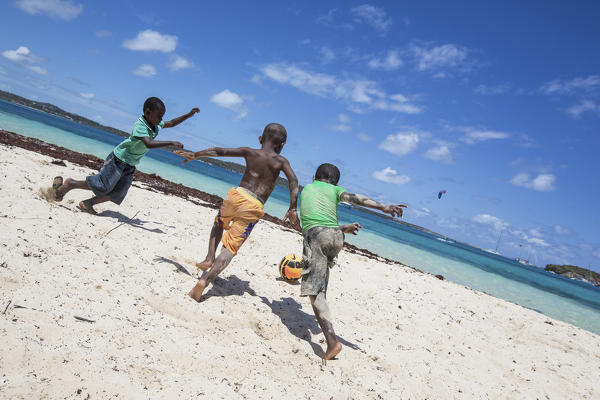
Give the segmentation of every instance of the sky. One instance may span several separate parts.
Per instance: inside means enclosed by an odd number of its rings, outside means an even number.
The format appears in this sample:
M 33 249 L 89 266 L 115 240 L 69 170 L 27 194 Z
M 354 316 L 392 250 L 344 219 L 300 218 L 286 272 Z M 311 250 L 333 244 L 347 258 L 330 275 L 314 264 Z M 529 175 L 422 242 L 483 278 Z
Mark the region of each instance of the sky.
M 198 2 L 42 0 L 8 0 L 0 3 L 4 34 L 0 36 L 0 89 L 39 101 L 45 101 L 110 126 L 130 132 L 146 97 L 158 96 L 166 103 L 166 120 L 200 107 L 201 113 L 176 128 L 161 132 L 160 139 L 182 141 L 187 148 L 258 146 L 258 137 L 267 123 L 278 122 L 287 127 L 288 140 L 283 152 L 303 185 L 310 183 L 317 166 L 328 161 L 341 169 L 340 187 L 384 202 L 408 204 L 403 220 L 510 257 L 528 258 L 537 266 L 568 263 L 600 271 L 600 214 L 596 206 L 600 194 L 598 155 L 600 144 L 600 7 L 598 1 L 504 1 L 500 2 L 396 1 L 266 1 Z M 447 193 L 440 199 L 436 196 L 441 189 Z

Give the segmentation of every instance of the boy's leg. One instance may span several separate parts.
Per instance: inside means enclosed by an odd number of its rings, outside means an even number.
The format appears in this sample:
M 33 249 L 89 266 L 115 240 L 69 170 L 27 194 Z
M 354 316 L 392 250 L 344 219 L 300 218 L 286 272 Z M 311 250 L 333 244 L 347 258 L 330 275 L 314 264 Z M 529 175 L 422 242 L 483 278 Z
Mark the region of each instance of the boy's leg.
M 92 190 L 87 184 L 86 180 L 76 180 L 69 178 L 67 178 L 60 187 L 56 189 L 56 193 L 55 200 L 60 202 L 69 191 L 75 189 L 81 189 Z
M 337 339 L 332 323 L 332 319 L 326 299 L 326 294 L 329 277 L 329 263 L 341 250 L 343 246 L 343 233 L 338 228 L 320 227 L 313 227 L 305 233 L 303 248 L 304 269 L 302 275 L 301 296 L 309 296 L 313 310 L 327 342 L 327 348 L 323 359 L 323 363 L 333 358 L 342 351 L 342 345 Z
M 329 360 L 339 354 L 342 349 L 342 344 L 338 341 L 332 325 L 328 304 L 326 300 L 326 295 L 323 291 L 314 296 L 314 295 L 309 296 L 314 313 L 319 324 L 324 334 L 327 344 L 327 349 L 323 358 L 324 361 Z
M 196 264 L 196 267 L 204 271 L 210 268 L 212 264 L 215 259 L 216 250 L 219 243 L 222 237 L 223 233 L 223 226 L 215 220 L 215 221 L 211 230 L 209 242 L 208 247 L 208 251 L 204 261 Z
M 82 201 L 78 204 L 78 208 L 82 211 L 95 215 L 98 213 L 93 209 L 94 205 L 102 203 L 110 200 L 110 196 L 95 196 L 91 198 L 83 201 Z
M 223 247 L 220 254 L 214 261 L 212 265 L 208 271 L 204 273 L 192 290 L 190 291 L 189 296 L 195 300 L 199 302 L 204 290 L 209 283 L 229 265 L 234 256 L 234 254 L 227 249 L 228 248 Z

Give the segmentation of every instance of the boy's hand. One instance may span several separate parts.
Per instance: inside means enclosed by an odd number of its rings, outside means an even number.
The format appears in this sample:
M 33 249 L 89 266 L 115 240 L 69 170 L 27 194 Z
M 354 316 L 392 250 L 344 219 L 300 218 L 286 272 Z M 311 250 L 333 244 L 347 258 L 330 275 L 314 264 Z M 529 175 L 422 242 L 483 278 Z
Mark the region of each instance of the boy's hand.
M 185 158 L 186 160 L 183 161 L 182 164 L 195 160 L 195 153 L 188 151 L 174 151 L 173 153 Z
M 359 223 L 355 222 L 355 223 L 344 225 L 340 225 L 340 229 L 341 229 L 343 233 L 347 233 L 355 235 L 357 235 L 358 230 L 362 228 L 362 227 Z
M 403 208 L 407 208 L 407 205 L 403 204 L 397 204 L 393 205 L 386 205 L 382 211 L 386 213 L 392 215 L 390 216 L 395 217 L 397 216 L 402 218 L 403 214 Z
M 184 147 L 182 143 L 175 141 L 173 141 L 171 145 L 171 146 L 179 149 L 183 149 L 183 147 Z
M 301 230 L 301 228 L 296 209 L 294 207 L 293 209 L 289 209 L 283 218 L 283 220 L 284 224 L 286 220 L 289 220 L 290 224 L 297 230 Z
M 201 110 L 197 107 L 193 107 L 195 108 L 192 108 L 189 114 L 191 114 L 192 117 L 195 113 L 199 113 L 200 111 Z

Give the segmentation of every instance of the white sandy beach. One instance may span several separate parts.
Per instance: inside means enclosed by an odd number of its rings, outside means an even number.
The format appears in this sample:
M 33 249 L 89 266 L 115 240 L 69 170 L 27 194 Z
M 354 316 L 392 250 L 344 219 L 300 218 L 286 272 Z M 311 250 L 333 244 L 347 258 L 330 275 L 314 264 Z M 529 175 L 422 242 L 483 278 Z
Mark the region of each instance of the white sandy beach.
M 215 210 L 149 190 L 136 182 L 121 207 L 110 203 L 98 206 L 99 217 L 77 211 L 76 204 L 91 192 L 72 191 L 62 203 L 47 203 L 37 192 L 57 175 L 83 177 L 93 171 L 68 163 L 66 167 L 51 164 L 52 159 L 26 150 L 0 145 L 0 361 L 0 399 L 194 399 L 557 399 L 600 399 L 600 336 L 507 302 L 415 270 L 343 251 L 332 273 L 328 295 L 336 332 L 345 346 L 337 359 L 320 366 L 324 343 L 307 298 L 299 297 L 299 287 L 278 280 L 277 263 L 287 253 L 301 254 L 301 235 L 265 221 L 258 224 L 234 261 L 207 291 L 204 302 L 196 303 L 186 296 L 196 280 L 195 262 L 203 258 Z

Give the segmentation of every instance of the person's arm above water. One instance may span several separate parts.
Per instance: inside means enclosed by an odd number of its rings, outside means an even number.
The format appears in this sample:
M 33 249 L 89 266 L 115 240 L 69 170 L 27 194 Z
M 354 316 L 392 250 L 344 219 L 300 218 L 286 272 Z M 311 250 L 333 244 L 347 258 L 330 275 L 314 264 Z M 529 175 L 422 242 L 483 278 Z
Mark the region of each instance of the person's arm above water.
M 191 109 L 191 111 L 186 114 L 183 115 L 175 118 L 169 121 L 165 121 L 163 127 L 164 128 L 170 128 L 178 125 L 182 122 L 190 118 L 195 114 L 200 112 L 200 108 L 194 107 L 196 108 Z
M 346 192 L 343 192 L 340 196 L 340 201 L 352 204 L 371 208 L 379 210 L 385 213 L 389 214 L 393 217 L 397 216 L 402 217 L 403 213 L 403 208 L 408 207 L 404 204 L 397 204 L 385 205 L 369 198 L 363 195 Z
M 289 184 L 290 198 L 290 205 L 288 210 L 283 218 L 283 222 L 289 219 L 290 223 L 297 229 L 300 230 L 301 229 L 297 213 L 298 182 L 297 178 L 288 161 L 285 159 L 282 169 L 287 179 Z
M 156 148 L 160 148 L 170 146 L 175 147 L 181 149 L 183 148 L 183 146 L 180 142 L 176 141 L 160 141 L 154 140 L 147 136 L 142 136 L 144 137 L 139 137 L 139 138 L 144 144 L 147 148 L 151 149 Z
M 175 151 L 174 153 L 185 158 L 182 164 L 204 157 L 246 157 L 251 149 L 247 147 L 233 148 L 227 148 L 213 147 L 207 149 L 196 152 L 186 151 Z

